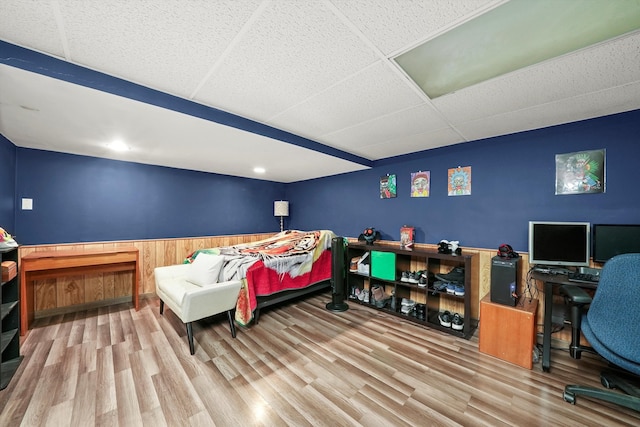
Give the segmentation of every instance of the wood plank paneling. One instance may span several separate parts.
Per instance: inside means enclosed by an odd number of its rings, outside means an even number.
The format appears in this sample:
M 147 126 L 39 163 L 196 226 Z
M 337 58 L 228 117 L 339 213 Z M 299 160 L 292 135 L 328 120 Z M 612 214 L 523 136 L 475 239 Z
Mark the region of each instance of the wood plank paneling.
M 118 246 L 135 246 L 140 250 L 141 277 L 139 294 L 155 294 L 154 267 L 182 263 L 187 256 L 198 249 L 232 245 L 260 240 L 273 235 L 273 232 L 259 234 L 197 237 L 190 238 L 107 242 L 94 242 L 79 244 L 24 246 L 20 247 L 20 257 L 34 251 L 63 250 L 93 248 L 110 248 Z M 73 304 L 90 303 L 113 300 L 130 295 L 131 273 L 108 273 L 69 278 L 62 278 L 57 281 L 44 280 L 35 282 L 35 311 L 38 318 L 38 311 L 68 308 L 73 311 Z M 489 293 L 491 277 L 491 260 L 496 254 L 497 249 L 463 248 L 466 253 L 475 254 L 471 282 L 472 303 L 471 318 L 478 319 L 480 310 L 480 300 Z M 529 266 L 527 254 L 521 254 L 520 271 L 520 294 L 524 289 Z M 544 306 L 542 284 L 533 283 L 534 288 L 539 285 L 537 296 L 539 300 L 537 318 L 543 319 Z M 462 312 L 465 308 L 454 300 L 442 300 L 448 305 L 440 308 L 455 312 Z M 553 337 L 564 341 L 570 341 L 570 331 L 564 330 Z M 417 249 L 437 250 L 437 244 L 416 244 Z M 425 268 L 418 262 L 412 260 L 410 269 L 417 270 Z M 388 245 L 398 245 L 398 242 L 380 241 L 375 244 Z M 451 266 L 444 265 L 440 268 L 446 273 Z M 415 291 L 410 297 L 417 298 Z
M 259 240 L 274 234 L 272 233 L 246 235 L 202 237 L 178 239 L 170 239 L 135 241 L 97 242 L 51 245 L 22 246 L 19 250 L 21 257 L 35 251 L 52 251 L 113 248 L 123 246 L 135 246 L 139 249 L 141 275 L 139 294 L 155 294 L 155 283 L 153 273 L 154 267 L 182 263 L 187 256 L 198 249 L 228 245 L 230 241 L 234 244 Z M 118 301 L 121 297 L 131 296 L 131 285 L 133 277 L 131 272 L 118 272 L 114 273 L 102 273 L 35 281 L 35 316 L 39 317 L 38 311 L 69 308 L 73 312 L 73 306 L 77 305 L 98 303 L 104 300 L 106 305 L 111 300 Z

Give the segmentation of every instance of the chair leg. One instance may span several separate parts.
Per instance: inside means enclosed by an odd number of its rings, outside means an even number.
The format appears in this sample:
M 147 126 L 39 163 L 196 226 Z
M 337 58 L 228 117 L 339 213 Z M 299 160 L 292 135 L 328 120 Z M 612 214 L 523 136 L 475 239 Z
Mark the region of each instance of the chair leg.
M 163 315 L 164 308 L 164 304 L 163 300 L 160 299 L 160 314 Z
M 640 412 L 640 398 L 636 396 L 632 396 L 610 390 L 602 389 L 593 387 L 578 385 L 566 385 L 563 395 L 563 399 L 571 404 L 575 404 L 577 395 L 598 399 L 626 407 Z
M 228 310 L 227 313 L 230 326 L 230 327 L 232 338 L 236 338 L 236 332 L 235 323 L 233 317 L 232 310 Z
M 195 351 L 194 350 L 194 342 L 193 337 L 192 322 L 187 322 L 186 324 L 188 340 L 191 355 L 194 355 Z

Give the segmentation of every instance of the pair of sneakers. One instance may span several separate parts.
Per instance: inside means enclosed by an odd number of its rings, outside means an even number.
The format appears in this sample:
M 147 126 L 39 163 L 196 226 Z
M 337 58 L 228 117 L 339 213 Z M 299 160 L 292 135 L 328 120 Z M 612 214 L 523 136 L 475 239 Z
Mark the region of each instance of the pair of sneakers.
M 400 281 L 408 283 L 412 283 L 416 284 L 419 282 L 419 278 L 421 274 L 421 272 L 402 271 Z
M 448 327 L 459 331 L 463 330 L 464 325 L 464 321 L 461 315 L 457 313 L 452 314 L 448 311 L 443 311 L 445 312 L 440 313 L 438 317 L 441 326 Z
M 406 298 L 402 298 L 401 305 L 401 313 L 407 315 L 412 312 L 415 307 L 416 303 L 416 302 L 410 299 Z
M 464 285 L 457 283 L 448 283 L 446 287 L 446 291 L 448 294 L 452 294 L 458 296 L 464 296 L 465 292 L 465 290 Z
M 355 288 L 355 295 L 358 300 L 365 303 L 369 303 L 370 300 L 369 291 L 366 289 Z
M 426 287 L 428 284 L 428 273 L 421 271 L 417 271 L 413 272 L 409 271 L 402 271 L 400 281 L 409 283 L 418 284 L 419 287 Z

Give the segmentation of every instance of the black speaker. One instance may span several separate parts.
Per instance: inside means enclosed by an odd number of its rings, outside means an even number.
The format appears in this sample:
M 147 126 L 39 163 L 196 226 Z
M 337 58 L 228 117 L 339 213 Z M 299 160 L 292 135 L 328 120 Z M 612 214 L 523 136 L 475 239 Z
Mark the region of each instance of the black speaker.
M 332 264 L 331 286 L 332 290 L 332 301 L 326 304 L 326 308 L 331 311 L 340 312 L 345 311 L 350 307 L 343 301 L 346 297 L 346 240 L 342 237 L 334 237 L 331 242 Z
M 517 302 L 519 258 L 506 258 L 497 256 L 492 258 L 491 275 L 491 282 L 490 297 L 492 302 L 498 303 L 511 306 L 515 306 Z

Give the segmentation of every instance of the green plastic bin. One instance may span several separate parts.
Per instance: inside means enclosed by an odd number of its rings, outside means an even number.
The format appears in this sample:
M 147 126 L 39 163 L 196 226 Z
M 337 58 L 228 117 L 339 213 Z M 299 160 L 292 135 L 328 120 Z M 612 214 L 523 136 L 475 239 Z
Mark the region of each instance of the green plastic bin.
M 380 279 L 394 281 L 396 278 L 396 254 L 392 252 L 371 251 L 371 276 Z

